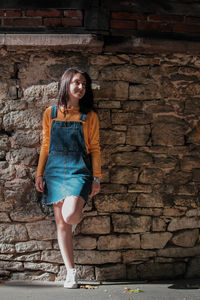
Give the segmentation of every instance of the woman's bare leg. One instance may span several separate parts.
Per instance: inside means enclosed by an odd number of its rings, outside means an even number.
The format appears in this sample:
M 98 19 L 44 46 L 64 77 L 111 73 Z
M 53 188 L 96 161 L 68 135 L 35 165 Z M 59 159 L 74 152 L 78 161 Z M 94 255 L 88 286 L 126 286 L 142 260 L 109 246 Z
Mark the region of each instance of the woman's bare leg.
M 62 201 L 55 204 L 54 205 L 54 213 L 57 229 L 57 234 L 58 242 L 63 260 L 67 270 L 70 269 L 74 268 L 74 257 L 73 251 L 72 228 L 72 224 L 74 225 L 79 223 L 81 221 L 82 217 L 82 211 L 84 204 L 84 200 L 80 197 L 75 196 L 71 196 L 66 198 Z

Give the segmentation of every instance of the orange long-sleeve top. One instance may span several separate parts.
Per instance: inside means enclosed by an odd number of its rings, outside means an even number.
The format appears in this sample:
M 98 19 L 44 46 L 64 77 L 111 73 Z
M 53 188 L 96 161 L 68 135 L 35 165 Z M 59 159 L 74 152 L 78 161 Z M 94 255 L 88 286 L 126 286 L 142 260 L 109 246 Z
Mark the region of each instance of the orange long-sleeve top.
M 99 122 L 97 114 L 93 111 L 90 111 L 87 115 L 86 120 L 83 124 L 83 130 L 86 149 L 88 154 L 91 154 L 92 162 L 93 176 L 101 178 L 101 156 L 100 152 L 99 133 Z M 51 107 L 48 107 L 45 111 L 43 117 L 43 138 L 38 165 L 37 172 L 37 176 L 36 178 L 43 175 L 48 156 L 50 143 L 51 126 L 53 121 L 51 117 Z M 57 117 L 53 120 L 62 121 L 76 121 L 81 122 L 80 119 L 81 114 L 78 108 L 68 108 L 65 115 L 59 108 L 57 112 Z

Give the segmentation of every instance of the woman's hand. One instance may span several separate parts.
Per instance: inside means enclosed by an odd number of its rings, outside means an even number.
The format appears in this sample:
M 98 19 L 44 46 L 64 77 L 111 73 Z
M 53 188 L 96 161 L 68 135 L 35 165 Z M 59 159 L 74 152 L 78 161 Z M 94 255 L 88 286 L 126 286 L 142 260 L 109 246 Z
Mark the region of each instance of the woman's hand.
M 94 196 L 100 192 L 100 183 L 95 180 L 94 179 L 92 183 L 91 194 L 88 196 L 92 198 Z
M 42 192 L 44 191 L 43 176 L 39 176 L 36 180 L 35 186 L 37 190 L 37 191 Z

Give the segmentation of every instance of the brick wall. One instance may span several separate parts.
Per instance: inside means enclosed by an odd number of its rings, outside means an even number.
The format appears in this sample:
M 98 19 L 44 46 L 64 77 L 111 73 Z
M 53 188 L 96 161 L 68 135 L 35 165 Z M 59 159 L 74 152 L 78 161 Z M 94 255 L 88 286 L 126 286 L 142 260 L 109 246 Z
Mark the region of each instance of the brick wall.
M 128 36 L 132 35 L 141 36 L 157 36 L 179 38 L 192 38 L 199 39 L 200 25 L 200 6 L 199 1 L 169 1 L 168 5 L 159 4 L 155 4 L 154 1 L 149 4 L 145 4 L 139 1 L 134 1 L 135 5 L 129 5 L 125 2 L 121 1 L 118 5 L 110 1 L 102 1 L 101 6 L 97 1 L 91 2 L 76 2 L 71 1 L 69 7 L 32 9 L 25 5 L 20 8 L 15 5 L 13 9 L 0 6 L 0 31 L 5 32 L 45 32 L 88 33 L 90 32 L 107 36 Z

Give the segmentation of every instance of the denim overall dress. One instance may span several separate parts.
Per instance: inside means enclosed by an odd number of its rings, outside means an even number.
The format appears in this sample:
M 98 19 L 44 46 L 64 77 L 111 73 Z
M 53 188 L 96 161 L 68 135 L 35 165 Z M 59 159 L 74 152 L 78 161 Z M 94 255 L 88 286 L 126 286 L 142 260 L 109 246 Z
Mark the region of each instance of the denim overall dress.
M 92 168 L 90 155 L 87 154 L 83 131 L 83 123 L 86 119 L 87 114 L 82 114 L 80 117 L 80 121 L 58 121 L 54 120 L 57 116 L 57 106 L 53 104 L 51 111 L 51 117 L 53 120 L 51 130 L 49 152 L 44 174 L 44 178 L 45 186 L 44 184 L 43 203 L 48 205 L 58 202 L 68 196 L 81 196 L 86 202 L 91 191 L 92 179 Z

